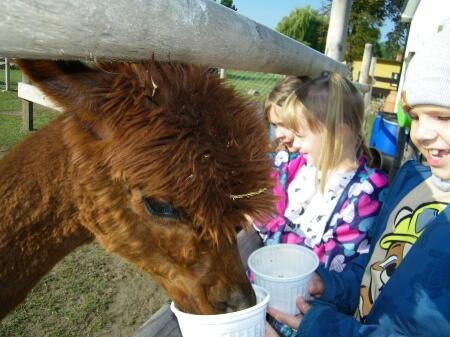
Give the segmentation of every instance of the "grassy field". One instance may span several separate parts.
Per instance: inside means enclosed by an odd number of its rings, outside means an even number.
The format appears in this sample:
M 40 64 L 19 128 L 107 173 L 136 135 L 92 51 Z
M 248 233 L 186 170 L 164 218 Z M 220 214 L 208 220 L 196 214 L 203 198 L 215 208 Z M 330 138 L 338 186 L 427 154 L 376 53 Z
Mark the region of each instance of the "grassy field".
M 227 70 L 225 74 L 226 74 L 227 83 L 231 85 L 237 92 L 244 96 L 250 96 L 252 100 L 262 102 L 277 82 L 281 77 L 280 75 L 259 73 L 242 71 Z
M 0 337 L 42 337 L 46 336 L 69 337 L 81 336 L 104 337 L 119 337 L 132 336 L 135 332 L 167 299 L 162 290 L 141 273 L 118 257 L 108 255 L 96 244 L 90 244 L 80 248 L 68 256 L 53 269 L 32 291 L 26 301 L 0 323 Z M 21 103 L 15 91 L 0 93 L 0 151 L 5 152 L 31 133 L 22 131 Z M 244 96 L 250 95 L 252 99 L 261 102 L 279 78 L 279 76 L 245 72 L 227 71 L 228 83 Z M 35 128 L 39 128 L 58 116 L 57 112 L 37 106 L 35 110 Z M 12 70 L 12 87 L 16 88 L 20 75 L 17 70 Z M 0 77 L 3 81 L 3 75 L 0 71 Z
M 21 74 L 19 70 L 11 68 L 10 71 L 10 86 L 11 90 L 17 90 L 17 84 L 21 79 Z M 1 70 L 0 68 L 0 90 L 4 90 L 6 85 L 5 82 L 5 72 L 3 66 Z

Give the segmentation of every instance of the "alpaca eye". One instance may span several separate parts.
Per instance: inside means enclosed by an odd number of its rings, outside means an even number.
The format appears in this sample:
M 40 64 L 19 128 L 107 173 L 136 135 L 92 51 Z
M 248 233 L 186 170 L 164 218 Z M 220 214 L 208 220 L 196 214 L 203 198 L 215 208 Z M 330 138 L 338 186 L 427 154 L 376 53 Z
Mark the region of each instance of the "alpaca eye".
M 144 200 L 144 205 L 146 209 L 150 214 L 154 216 L 170 218 L 177 219 L 181 218 L 181 212 L 171 204 L 169 203 L 160 202 L 154 199 L 146 197 L 144 197 L 143 202 Z

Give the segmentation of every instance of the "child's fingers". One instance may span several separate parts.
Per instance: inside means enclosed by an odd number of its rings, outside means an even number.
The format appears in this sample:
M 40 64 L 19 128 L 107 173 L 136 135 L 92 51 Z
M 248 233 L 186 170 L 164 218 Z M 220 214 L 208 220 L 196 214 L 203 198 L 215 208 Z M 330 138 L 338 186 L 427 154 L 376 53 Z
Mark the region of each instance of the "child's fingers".
M 319 275 L 315 273 L 309 284 L 309 292 L 312 296 L 317 297 L 321 296 L 324 291 L 324 285 L 322 280 Z
M 302 316 L 303 315 L 292 315 L 284 313 L 276 309 L 269 307 L 268 309 L 268 313 L 275 319 L 280 322 L 286 324 L 290 327 L 294 329 L 297 329 L 300 324 Z
M 296 303 L 297 306 L 299 310 L 303 315 L 307 314 L 311 307 L 311 305 L 305 301 L 305 299 L 301 296 L 297 298 Z

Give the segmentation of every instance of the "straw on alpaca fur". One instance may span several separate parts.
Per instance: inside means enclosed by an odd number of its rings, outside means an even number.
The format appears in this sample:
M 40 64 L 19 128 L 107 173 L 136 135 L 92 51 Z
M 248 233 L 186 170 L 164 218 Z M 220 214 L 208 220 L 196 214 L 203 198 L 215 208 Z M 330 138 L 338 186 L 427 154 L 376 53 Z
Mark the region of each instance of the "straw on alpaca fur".
M 267 158 L 268 140 L 264 124 L 258 117 L 253 106 L 239 98 L 203 68 L 171 63 L 105 63 L 90 67 L 78 62 L 64 62 L 17 60 L 18 65 L 50 98 L 65 110 L 63 115 L 22 142 L 0 161 L 0 301 L 0 318 L 4 316 L 26 297 L 29 290 L 62 258 L 80 245 L 96 240 L 107 250 L 123 256 L 160 283 L 181 309 L 195 313 L 216 313 L 252 304 L 254 297 L 239 260 L 234 233 L 235 226 L 245 224 L 245 213 L 257 218 L 271 211 L 272 203 L 269 174 L 270 164 Z M 144 197 L 170 204 L 181 211 L 182 217 L 178 219 L 158 217 L 148 213 L 143 204 Z M 251 197 L 233 200 L 229 194 L 244 194 L 268 187 L 266 191 Z

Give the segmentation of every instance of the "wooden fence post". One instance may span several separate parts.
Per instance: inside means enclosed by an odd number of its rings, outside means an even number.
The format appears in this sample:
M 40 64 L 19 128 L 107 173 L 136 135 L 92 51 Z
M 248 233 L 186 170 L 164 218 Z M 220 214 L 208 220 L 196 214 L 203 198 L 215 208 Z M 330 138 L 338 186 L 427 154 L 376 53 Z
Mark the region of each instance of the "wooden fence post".
M 33 120 L 33 112 L 34 108 L 32 102 L 24 99 L 22 99 L 22 106 L 23 126 L 23 130 L 26 131 L 31 131 L 34 129 Z M 30 82 L 27 76 L 22 73 L 22 82 L 25 83 L 30 83 Z
M 345 47 L 345 43 L 347 32 L 348 23 L 352 0 L 333 0 L 332 4 L 326 43 L 325 55 L 340 62 L 344 60 Z
M 377 57 L 372 57 L 370 65 L 369 74 L 369 90 L 364 95 L 364 103 L 366 115 L 371 112 L 372 112 L 370 102 L 371 104 L 372 94 L 372 88 L 375 81 L 375 70 L 377 61 Z
M 368 85 L 370 86 L 369 74 L 372 57 L 372 44 L 366 43 L 365 46 L 363 57 L 361 65 L 361 69 L 359 78 L 358 82 L 362 84 Z M 368 107 L 366 105 L 365 107 L 365 111 L 367 111 Z M 363 101 L 366 103 L 366 100 Z M 370 105 L 370 100 L 369 103 Z
M 10 89 L 10 67 L 9 58 L 5 57 L 5 91 L 9 91 Z

